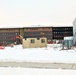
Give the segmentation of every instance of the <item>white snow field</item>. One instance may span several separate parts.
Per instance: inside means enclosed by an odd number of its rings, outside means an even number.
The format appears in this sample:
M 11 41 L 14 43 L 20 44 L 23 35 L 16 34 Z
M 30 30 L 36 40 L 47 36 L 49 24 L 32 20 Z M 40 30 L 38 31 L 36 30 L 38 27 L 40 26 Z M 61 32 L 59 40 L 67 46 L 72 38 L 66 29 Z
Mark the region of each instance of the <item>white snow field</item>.
M 55 69 L 44 69 L 30 68 L 15 68 L 7 67 L 9 68 L 1 67 L 0 68 L 0 75 L 76 75 L 76 70 L 69 70 Z
M 74 50 L 62 50 L 60 49 L 60 45 L 48 45 L 47 48 L 29 48 L 23 49 L 21 45 L 17 45 L 17 46 L 12 47 L 14 48 L 9 47 L 5 47 L 5 49 L 3 50 L 0 49 L 0 62 L 9 62 L 7 61 L 16 62 L 44 62 L 59 63 L 76 63 L 76 51 Z
M 0 50 L 0 62 L 3 62 L 1 63 L 6 62 L 39 62 L 39 63 L 43 62 L 50 63 L 50 62 L 54 63 L 58 62 L 56 63 L 76 63 L 76 54 L 75 50 L 71 50 L 65 51 L 67 50 L 61 50 L 60 45 L 48 45 L 48 47 L 46 48 L 32 48 L 22 49 L 22 46 L 20 45 L 18 46 L 14 46 L 14 48 L 9 47 L 5 47 L 5 48 L 4 50 Z M 62 69 L 59 67 L 58 69 L 54 69 L 40 68 L 29 68 L 23 67 L 17 66 L 19 67 L 13 67 L 10 66 L 6 67 L 0 67 L 0 75 L 76 75 L 76 70 L 72 69 Z

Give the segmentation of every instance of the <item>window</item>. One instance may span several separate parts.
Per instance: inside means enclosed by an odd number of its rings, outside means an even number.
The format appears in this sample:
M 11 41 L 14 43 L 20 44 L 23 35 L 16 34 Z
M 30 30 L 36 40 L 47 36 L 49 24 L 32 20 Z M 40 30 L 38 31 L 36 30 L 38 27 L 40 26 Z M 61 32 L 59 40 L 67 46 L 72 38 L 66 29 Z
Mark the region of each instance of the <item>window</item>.
M 33 39 L 31 39 L 31 43 L 35 43 L 35 40 Z
M 28 30 L 28 28 L 25 29 Z
M 14 33 L 17 35 L 19 33 Z
M 45 43 L 45 39 L 41 39 L 41 43 Z

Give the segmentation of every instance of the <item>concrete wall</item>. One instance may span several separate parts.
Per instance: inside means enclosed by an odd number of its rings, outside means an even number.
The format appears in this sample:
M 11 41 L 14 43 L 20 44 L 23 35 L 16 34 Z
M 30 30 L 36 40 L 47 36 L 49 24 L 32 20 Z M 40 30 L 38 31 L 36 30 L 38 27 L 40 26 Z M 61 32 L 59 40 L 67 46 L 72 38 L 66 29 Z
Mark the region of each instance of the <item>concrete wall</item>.
M 23 39 L 23 45 L 22 43 L 23 48 L 30 48 L 43 47 L 47 47 L 47 39 L 45 38 L 41 38 L 38 40 L 37 38 L 28 38 L 26 39 L 27 40 Z M 34 41 L 34 43 L 31 43 L 31 40 L 33 39 Z M 41 41 L 43 39 L 46 41 L 43 43 Z
M 73 22 L 73 44 L 76 45 L 76 17 Z

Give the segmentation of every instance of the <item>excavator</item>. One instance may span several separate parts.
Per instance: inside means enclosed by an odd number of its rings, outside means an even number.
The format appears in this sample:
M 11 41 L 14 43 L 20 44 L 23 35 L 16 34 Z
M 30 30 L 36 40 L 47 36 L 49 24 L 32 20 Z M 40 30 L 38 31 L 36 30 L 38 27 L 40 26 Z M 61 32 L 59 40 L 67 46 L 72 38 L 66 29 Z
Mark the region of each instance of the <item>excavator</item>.
M 23 38 L 21 35 L 16 35 L 18 36 L 15 36 L 14 35 L 13 40 L 19 38 L 21 41 L 22 44 Z
M 18 38 L 19 38 L 22 45 L 23 41 L 23 37 L 20 35 L 16 35 L 18 36 L 15 36 L 11 39 L 14 40 Z M 15 44 L 10 44 L 9 46 L 13 47 L 14 45 Z
M 21 42 L 22 45 L 23 41 L 23 37 L 21 35 L 17 35 L 19 36 L 16 36 L 16 38 L 19 38 Z

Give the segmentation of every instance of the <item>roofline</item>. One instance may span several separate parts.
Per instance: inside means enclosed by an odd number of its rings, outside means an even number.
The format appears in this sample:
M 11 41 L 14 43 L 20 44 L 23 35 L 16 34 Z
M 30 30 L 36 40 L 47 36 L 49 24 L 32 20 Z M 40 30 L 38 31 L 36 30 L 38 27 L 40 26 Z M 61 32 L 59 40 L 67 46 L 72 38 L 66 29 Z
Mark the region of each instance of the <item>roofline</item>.
M 23 27 L 0 27 L 0 29 L 15 29 L 13 28 L 17 29 L 18 28 L 18 29 L 23 28 L 46 28 L 51 27 L 49 28 L 58 27 L 74 27 L 72 26 L 64 26 L 60 25 L 62 26 L 33 26 Z
M 59 25 L 60 29 L 61 27 L 74 27 L 72 26 L 62 26 L 60 27 Z M 57 26 L 52 27 L 54 28 L 55 27 L 59 27 Z

